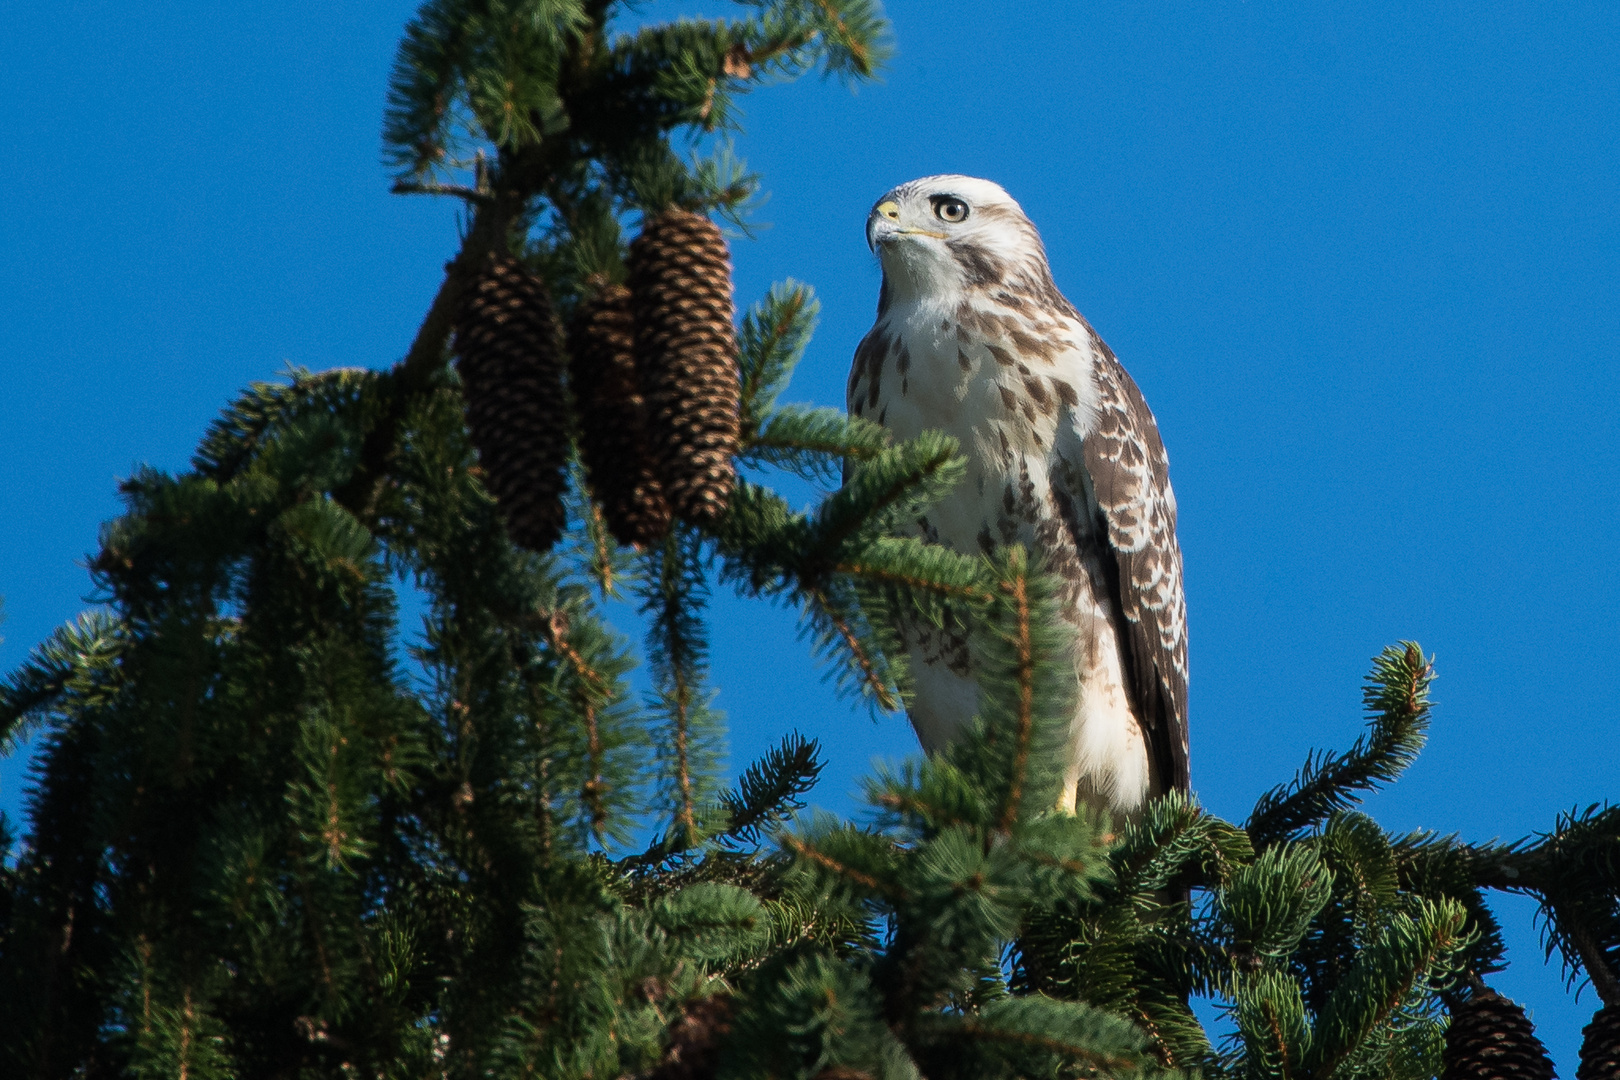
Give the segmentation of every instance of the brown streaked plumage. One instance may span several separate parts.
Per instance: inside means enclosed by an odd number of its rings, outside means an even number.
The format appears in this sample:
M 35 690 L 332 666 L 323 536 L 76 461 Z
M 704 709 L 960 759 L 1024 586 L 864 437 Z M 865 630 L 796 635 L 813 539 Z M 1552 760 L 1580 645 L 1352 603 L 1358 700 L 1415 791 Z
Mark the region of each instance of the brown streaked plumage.
M 934 176 L 904 184 L 881 198 L 867 221 L 868 240 L 884 267 L 877 322 L 857 351 L 847 387 L 850 412 L 875 418 L 902 439 L 936 428 L 957 437 L 970 463 L 966 480 L 918 523 L 919 536 L 967 552 L 1019 541 L 1041 555 L 1064 583 L 1063 607 L 1077 631 L 1075 662 L 1081 693 L 1071 728 L 1065 807 L 1079 800 L 1130 813 L 1149 795 L 1188 788 L 1186 615 L 1167 457 L 1151 411 L 1115 356 L 1055 287 L 1037 229 L 1000 186 L 964 176 Z M 978 711 L 977 691 L 961 626 L 906 626 L 898 628 L 914 663 L 915 693 L 909 711 L 920 740 L 931 753 L 946 744 Z

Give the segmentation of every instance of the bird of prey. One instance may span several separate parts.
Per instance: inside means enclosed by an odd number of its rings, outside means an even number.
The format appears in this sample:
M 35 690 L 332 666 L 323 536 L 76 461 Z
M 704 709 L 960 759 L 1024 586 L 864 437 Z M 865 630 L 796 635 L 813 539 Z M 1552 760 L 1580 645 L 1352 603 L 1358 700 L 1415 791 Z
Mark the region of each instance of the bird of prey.
M 880 260 L 883 277 L 875 324 L 856 351 L 847 388 L 849 412 L 882 424 L 900 440 L 934 428 L 956 437 L 969 463 L 966 479 L 915 523 L 919 536 L 965 553 L 1020 541 L 1061 579 L 1064 616 L 1077 628 L 1075 661 L 1080 691 L 1069 733 L 1063 807 L 1072 811 L 1077 801 L 1131 815 L 1152 795 L 1188 788 L 1187 663 L 1182 567 L 1167 456 L 1152 414 L 1135 383 L 1085 319 L 1056 288 L 1038 231 L 1001 186 L 982 179 L 941 174 L 903 184 L 880 198 L 867 219 L 867 241 Z M 978 711 L 978 692 L 961 627 L 908 624 L 897 627 L 911 658 L 915 686 L 909 716 L 925 751 L 936 752 L 967 726 Z

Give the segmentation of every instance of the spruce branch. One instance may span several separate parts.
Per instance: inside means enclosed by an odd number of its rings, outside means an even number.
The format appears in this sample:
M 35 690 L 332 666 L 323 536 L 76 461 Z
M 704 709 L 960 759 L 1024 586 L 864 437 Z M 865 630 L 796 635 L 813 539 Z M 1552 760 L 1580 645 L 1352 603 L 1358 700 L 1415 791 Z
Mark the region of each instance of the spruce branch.
M 1422 984 L 1442 990 L 1461 976 L 1455 960 L 1468 946 L 1465 931 L 1466 913 L 1458 903 L 1446 901 L 1434 905 L 1420 900 L 1413 915 L 1397 911 L 1361 953 L 1329 995 L 1316 1021 L 1314 1038 L 1303 1062 L 1315 1080 L 1328 1080 L 1359 1050 L 1370 1035 L 1406 1002 L 1410 994 Z
M 432 389 L 444 368 L 450 336 L 465 291 L 488 254 L 506 248 L 510 233 L 525 201 L 524 193 L 503 187 L 477 211 L 456 257 L 452 260 L 404 358 L 384 375 L 374 376 L 380 407 L 367 426 L 358 457 L 358 464 L 348 481 L 332 493 L 334 497 L 364 520 L 374 519 L 387 471 L 394 458 L 404 421 L 418 398 Z
M 1304 1075 L 1303 1062 L 1311 1047 L 1312 1032 L 1299 982 L 1289 974 L 1273 970 L 1263 970 L 1250 974 L 1240 974 L 1234 980 L 1230 1010 L 1246 1052 L 1244 1062 L 1250 1075 L 1275 1080 L 1291 1080 Z
M 1532 848 L 1540 872 L 1533 875 L 1537 881 L 1547 956 L 1559 953 L 1569 982 L 1573 983 L 1583 971 L 1604 1004 L 1620 1004 L 1620 914 L 1620 806 L 1596 805 L 1561 814 L 1554 829 Z
M 799 951 L 786 953 L 751 981 L 751 992 L 734 1022 L 734 1032 L 722 1053 L 716 1075 L 722 1080 L 746 1080 L 767 1076 L 795 1076 L 828 1080 L 921 1080 L 917 1069 L 881 1017 L 878 996 L 864 972 L 824 953 Z
M 707 598 L 706 568 L 700 536 L 686 525 L 674 527 L 663 547 L 648 553 L 642 587 L 642 613 L 650 618 L 646 655 L 653 674 L 658 707 L 669 729 L 660 744 L 665 763 L 666 800 L 672 812 L 672 830 L 682 833 L 689 846 L 701 835 L 699 811 L 706 802 L 712 764 L 709 744 L 714 737 L 705 686 L 708 649 L 701 614 Z
M 1142 895 L 1166 889 L 1195 866 L 1198 883 L 1210 887 L 1227 887 L 1234 874 L 1253 861 L 1254 854 L 1246 833 L 1205 811 L 1188 796 L 1173 792 L 1151 801 L 1139 820 L 1127 823 L 1111 847 L 1110 860 L 1115 875 L 1111 888 L 1121 896 Z
M 887 28 L 877 6 L 867 0 L 814 0 L 815 6 L 825 21 L 824 33 L 830 42 L 826 62 L 828 73 L 844 72 L 863 77 L 870 77 L 888 59 L 889 51 L 882 37 Z
M 529 622 L 536 627 L 548 646 L 560 655 L 585 688 L 601 699 L 608 700 L 613 696 L 612 686 L 602 673 L 595 670 L 570 639 L 571 621 L 566 611 L 560 608 L 548 610 L 542 608 L 534 613 Z
M 1547 933 L 1549 957 L 1555 947 L 1562 951 L 1565 968 L 1572 982 L 1577 970 L 1583 969 L 1602 1002 L 1607 1006 L 1620 1005 L 1620 980 L 1616 979 L 1612 965 L 1612 947 L 1605 947 L 1577 916 L 1573 916 L 1554 902 L 1550 907 Z M 1579 969 L 1573 960 L 1579 957 Z
M 116 690 L 119 656 L 130 646 L 126 626 L 110 611 L 94 610 L 83 613 L 59 629 L 32 651 L 28 660 L 0 681 L 0 754 L 11 755 L 49 713 L 61 709 L 64 695 L 76 697 L 80 708 L 94 704 Z
M 1009 828 L 1015 819 L 1028 819 L 1072 800 L 1072 794 L 1061 792 L 1063 749 L 1077 687 L 1073 661 L 1073 629 L 1060 615 L 1055 584 L 1042 567 L 1033 566 L 1022 546 L 1012 546 L 984 558 L 982 574 L 991 585 L 991 601 L 974 615 L 972 642 L 979 685 L 980 723 L 968 737 L 955 741 L 947 751 L 948 759 L 992 793 L 999 806 L 997 828 Z
M 1416 642 L 1388 646 L 1374 661 L 1374 669 L 1367 679 L 1362 698 L 1370 717 L 1367 732 L 1345 754 L 1312 754 L 1291 783 L 1268 791 L 1257 802 L 1246 827 L 1257 849 L 1291 837 L 1335 811 L 1348 808 L 1359 802 L 1362 794 L 1396 778 L 1415 758 L 1425 741 L 1431 707 L 1428 694 L 1433 678 L 1432 659 L 1426 660 Z
M 507 186 L 507 179 L 503 176 L 495 191 L 475 213 L 457 254 L 447 266 L 445 275 L 404 357 L 392 372 L 402 396 L 420 393 L 445 360 L 445 352 L 465 288 L 476 275 L 487 255 L 507 250 L 512 228 L 518 222 L 527 198 L 527 191 Z
M 818 758 L 819 744 L 795 733 L 784 738 L 781 744 L 750 765 L 739 779 L 737 787 L 719 794 L 715 809 L 725 817 L 725 826 L 709 840 L 727 848 L 757 848 L 763 834 L 788 821 L 802 806 L 801 798 L 816 783 L 823 766 Z M 692 851 L 703 837 L 675 827 L 659 837 L 642 853 L 622 860 L 619 865 L 628 871 L 639 873 L 665 865 Z
M 741 19 L 676 23 L 609 38 L 610 0 L 427 0 L 405 36 L 391 82 L 386 144 L 398 193 L 448 195 L 467 202 L 467 229 L 407 354 L 388 372 L 342 369 L 251 386 L 211 427 L 186 475 L 138 471 L 92 569 L 110 607 L 62 631 L 0 685 L 0 731 L 47 725 L 28 803 L 31 833 L 0 867 L 0 1071 L 218 1075 L 278 1072 L 682 1078 L 1156 1075 L 1177 1067 L 1230 1076 L 1403 1080 L 1432 1076 L 1440 1008 L 1459 974 L 1503 961 L 1484 887 L 1531 893 L 1543 903 L 1548 947 L 1613 1003 L 1620 950 L 1620 811 L 1594 807 L 1516 845 L 1388 835 L 1353 804 L 1398 773 L 1421 745 L 1431 670 L 1414 644 L 1385 651 L 1367 684 L 1370 729 L 1349 753 L 1314 756 L 1294 782 L 1266 795 L 1245 832 L 1172 795 L 1118 826 L 1086 808 L 1064 814 L 1061 746 L 1074 713 L 1074 648 L 1053 582 L 1021 548 L 980 559 L 917 539 L 917 519 L 963 476 L 958 447 L 938 433 L 893 446 L 877 424 L 778 402 L 814 328 L 815 296 L 791 280 L 773 288 L 742 322 L 742 463 L 847 484 L 802 513 L 760 483 L 739 481 L 721 521 L 632 556 L 613 544 L 578 468 L 568 506 L 573 542 L 556 558 L 515 549 L 483 484 L 446 359 L 460 295 L 491 254 L 520 254 L 565 311 L 625 272 L 621 223 L 666 202 L 742 215 L 758 184 L 720 139 L 705 156 L 671 141 L 729 127 L 740 93 L 808 71 L 863 79 L 879 64 L 887 27 L 872 0 L 748 0 Z M 944 754 L 881 771 L 866 785 L 870 815 L 859 828 L 819 816 L 786 830 L 820 771 L 816 743 L 793 736 L 711 796 L 719 720 L 707 682 L 706 604 L 714 560 L 742 594 L 789 603 L 840 685 L 892 709 L 908 690 L 903 630 L 935 628 L 958 640 L 982 691 L 979 722 Z M 647 621 L 652 710 L 630 701 L 628 651 L 594 604 L 628 581 Z M 1187 1003 L 1193 991 L 1228 1000 L 1240 1039 L 1218 1059 Z M 421 639 L 402 651 L 391 573 L 427 598 Z M 646 824 L 664 833 L 629 859 L 604 854 Z
M 903 902 L 906 892 L 893 880 L 895 853 L 887 840 L 880 836 L 848 827 L 839 827 L 818 819 L 806 836 L 784 833 L 779 841 L 786 850 L 796 856 L 811 870 L 824 872 L 843 882 L 852 883 L 869 895 Z
M 1469 928 L 1474 940 L 1468 965 L 1480 975 L 1500 968 L 1505 950 L 1497 923 L 1478 890 L 1487 888 L 1533 895 L 1540 904 L 1546 955 L 1558 954 L 1571 984 L 1584 973 L 1606 1005 L 1620 1000 L 1620 899 L 1620 809 L 1603 804 L 1561 814 L 1553 830 L 1507 844 L 1469 844 L 1454 838 L 1416 832 L 1397 841 L 1394 850 L 1403 884 L 1433 898 L 1444 896 L 1463 904 L 1470 916 Z
M 601 843 L 607 833 L 610 816 L 609 801 L 611 782 L 609 778 L 602 728 L 602 711 L 616 695 L 613 681 L 591 665 L 571 638 L 572 622 L 564 610 L 538 611 L 536 620 L 543 640 L 563 660 L 573 677 L 571 698 L 583 727 L 584 757 L 579 799 L 593 836 Z
M 754 305 L 744 317 L 738 333 L 742 430 L 745 439 L 758 430 L 763 420 L 771 411 L 807 347 L 818 320 L 820 305 L 812 288 L 789 278 L 772 286 L 765 298 Z
M 283 434 L 321 414 L 363 421 L 374 410 L 381 376 L 370 369 L 345 367 L 314 373 L 300 367 L 288 366 L 281 382 L 255 381 L 210 424 L 191 461 L 194 469 L 222 483 L 230 480 L 256 460 L 273 434 Z
M 739 0 L 762 11 L 750 28 L 747 59 L 760 75 L 768 72 L 789 78 L 820 64 L 824 74 L 850 80 L 872 78 L 893 53 L 888 40 L 889 26 L 878 5 L 870 0 Z
M 1061 1063 L 1105 1075 L 1135 1075 L 1154 1072 L 1142 1033 L 1127 1021 L 1081 1003 L 1062 1001 L 1036 994 L 993 1002 L 973 1016 L 958 1018 L 938 1017 L 929 1033 L 933 1038 L 955 1033 L 967 1041 L 1004 1046 L 1023 1055 L 1054 1058 Z M 1036 1065 L 1037 1075 L 1049 1074 L 1048 1069 Z
M 813 639 L 817 653 L 835 658 L 839 689 L 854 689 L 885 710 L 898 707 L 893 687 L 904 683 L 904 659 L 882 614 L 886 607 L 873 584 L 890 574 L 881 584 L 904 597 L 907 589 L 894 587 L 903 581 L 917 590 L 960 591 L 966 579 L 977 582 L 980 572 L 975 562 L 931 545 L 886 539 L 860 517 L 884 519 L 903 498 L 918 498 L 914 488 L 949 481 L 939 471 L 956 465 L 897 447 L 902 452 L 877 464 L 883 473 L 876 484 L 845 498 L 845 503 L 830 514 L 826 507 L 841 497 L 830 498 L 813 518 L 792 512 L 780 497 L 746 481 L 739 482 L 717 532 L 718 549 L 723 558 L 721 577 L 754 595 L 786 596 L 802 607 L 804 632 Z M 839 547 L 855 560 L 871 559 L 875 564 L 836 561 Z M 917 605 L 924 611 L 936 605 L 934 596 Z M 906 458 L 907 452 L 920 459 L 920 467 Z M 833 527 L 843 536 L 827 535 Z
M 803 590 L 807 617 L 812 627 L 820 624 L 832 631 L 821 635 L 825 642 L 836 642 L 841 648 L 841 653 L 849 658 L 861 692 L 872 699 L 881 710 L 892 711 L 898 709 L 900 702 L 893 689 L 888 665 L 882 650 L 870 646 L 857 629 L 857 615 L 853 612 L 839 611 L 826 590 L 812 587 Z
M 819 777 L 824 764 L 819 760 L 819 743 L 794 733 L 786 737 L 762 759 L 751 764 L 739 779 L 737 789 L 722 794 L 719 801 L 730 819 L 722 835 L 735 843 L 750 845 L 758 843 L 763 832 L 785 821 L 802 806 L 800 798 L 810 790 Z
M 480 188 L 463 185 L 428 182 L 412 182 L 398 179 L 390 188 L 391 194 L 421 194 L 437 196 L 451 196 L 460 198 L 470 203 L 481 204 L 489 202 L 492 198 L 489 192 Z
M 1431 832 L 1419 830 L 1391 841 L 1391 852 L 1402 889 L 1431 900 L 1449 897 L 1463 904 L 1469 915 L 1468 929 L 1475 942 L 1467 957 L 1468 969 L 1478 975 L 1487 975 L 1505 966 L 1506 946 L 1499 923 L 1484 898 L 1480 869 L 1487 866 L 1500 867 L 1503 861 L 1485 848 L 1465 843 L 1455 836 L 1438 836 Z
M 905 595 L 931 623 L 941 624 L 948 609 L 938 601 L 960 604 L 970 610 L 990 603 L 996 596 L 993 585 L 987 581 L 983 565 L 976 559 L 962 555 L 940 545 L 927 543 L 915 537 L 880 537 L 853 553 L 848 560 L 835 564 L 833 571 Z
M 608 527 L 600 504 L 593 496 L 584 476 L 584 471 L 575 465 L 571 490 L 576 496 L 575 516 L 585 524 L 580 546 L 583 550 L 583 575 L 595 585 L 602 601 L 619 597 L 619 580 L 622 574 L 620 550 Z
M 793 511 L 782 497 L 772 490 L 739 478 L 728 501 L 726 513 L 714 528 L 714 540 L 721 559 L 720 579 L 752 595 L 778 595 L 792 588 L 807 526 L 805 515 Z
M 1009 574 L 999 585 L 1010 606 L 1011 643 L 1015 660 L 1012 673 L 1017 689 L 1017 701 L 1013 731 L 1014 754 L 999 826 L 1004 831 L 1010 830 L 1020 810 L 1034 728 L 1035 652 L 1032 636 L 1030 603 L 1022 549 L 1014 549 L 1008 564 Z
M 667 934 L 683 955 L 696 960 L 712 970 L 735 968 L 756 958 L 769 939 L 768 918 L 761 900 L 744 888 L 716 882 L 699 882 L 660 896 L 650 907 L 651 920 Z
M 947 760 L 935 757 L 901 763 L 898 769 L 883 767 L 864 782 L 866 802 L 877 810 L 876 823 L 883 830 L 896 832 L 907 841 L 921 840 L 953 825 L 989 829 L 995 821 L 995 809 L 986 798 L 986 793 Z
M 1185 989 L 1167 985 L 1143 986 L 1138 992 L 1136 1011 L 1131 1017 L 1149 1037 L 1155 1055 L 1164 1066 L 1174 1069 L 1193 1070 L 1203 1068 L 1214 1075 L 1215 1051 L 1202 1024 L 1189 1006 Z
M 461 78 L 459 72 L 468 43 L 468 5 L 462 0 L 430 0 L 419 8 L 416 17 L 407 25 L 392 68 L 384 121 L 385 158 L 405 175 L 425 175 L 448 154 Z
M 844 486 L 818 507 L 805 546 L 803 574 L 813 577 L 816 569 L 833 563 L 843 546 L 862 532 L 880 528 L 890 520 L 929 503 L 956 486 L 966 471 L 955 440 L 939 432 L 926 432 L 907 443 L 884 449 L 862 464 Z
M 458 127 L 474 128 L 497 147 L 514 148 L 535 143 L 563 125 L 557 77 L 590 29 L 590 21 L 579 0 L 427 0 L 406 29 L 391 73 L 384 127 L 385 157 L 406 177 L 427 177 L 458 149 Z
M 782 468 L 812 482 L 835 481 L 850 462 L 869 461 L 887 445 L 888 437 L 885 429 L 858 417 L 851 417 L 836 409 L 786 406 L 773 412 L 756 432 L 746 438 L 740 457 L 744 464 Z
M 1254 862 L 1237 871 L 1216 901 L 1216 919 L 1231 956 L 1240 968 L 1258 967 L 1261 963 L 1280 964 L 1296 951 L 1313 921 L 1331 897 L 1334 876 L 1313 849 L 1300 845 L 1278 844 L 1264 850 Z

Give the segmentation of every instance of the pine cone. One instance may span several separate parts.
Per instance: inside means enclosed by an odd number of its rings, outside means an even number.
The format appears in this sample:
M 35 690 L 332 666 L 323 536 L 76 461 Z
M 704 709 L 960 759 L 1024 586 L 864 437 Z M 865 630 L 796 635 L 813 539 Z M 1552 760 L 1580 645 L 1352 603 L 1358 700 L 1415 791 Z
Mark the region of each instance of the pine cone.
M 646 1080 L 703 1080 L 714 1075 L 721 1047 L 721 1041 L 730 1031 L 734 1005 L 729 997 L 719 995 L 687 1002 L 681 1017 L 670 1029 L 670 1040 L 660 1063 L 646 1075 Z
M 669 531 L 671 514 L 648 447 L 647 406 L 634 354 L 634 333 L 628 288 L 609 285 L 583 302 L 570 328 L 571 377 L 580 419 L 580 449 L 594 495 L 602 509 L 609 530 L 621 543 L 651 546 Z
M 1554 1067 L 1521 1006 L 1487 989 L 1477 993 L 1453 1011 L 1450 1025 L 1446 1032 L 1441 1080 L 1551 1080 L 1555 1075 Z
M 724 512 L 734 481 L 733 457 L 738 447 L 739 392 L 729 253 L 718 228 L 705 216 L 674 208 L 648 221 L 630 248 L 629 262 L 636 354 L 643 368 L 649 405 L 650 449 L 663 477 L 665 494 L 676 515 L 689 522 L 711 523 Z
M 1583 1041 L 1575 1080 L 1620 1080 L 1620 1006 L 1610 1005 L 1596 1011 L 1592 1020 L 1583 1030 Z
M 455 337 L 469 429 L 483 469 L 485 486 L 496 499 L 514 542 L 536 551 L 547 551 L 560 536 L 567 518 L 563 503 L 568 443 L 561 358 L 556 325 L 544 283 L 513 258 L 494 256 L 468 288 L 461 305 Z

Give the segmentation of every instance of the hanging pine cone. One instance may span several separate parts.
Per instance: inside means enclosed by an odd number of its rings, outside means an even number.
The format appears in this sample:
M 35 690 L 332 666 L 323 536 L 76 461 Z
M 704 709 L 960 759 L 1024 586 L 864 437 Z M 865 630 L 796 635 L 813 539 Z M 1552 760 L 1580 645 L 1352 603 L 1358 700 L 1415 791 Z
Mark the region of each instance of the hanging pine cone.
M 1551 1080 L 1555 1075 L 1554 1067 L 1521 1006 L 1487 989 L 1476 993 L 1454 1011 L 1446 1033 L 1441 1080 Z
M 664 482 L 665 494 L 675 514 L 688 522 L 712 522 L 724 512 L 733 483 L 738 436 L 739 395 L 729 253 L 718 228 L 707 217 L 673 208 L 648 221 L 629 251 L 630 286 L 637 358 L 643 366 L 649 408 L 650 447 Z
M 1583 1030 L 1583 1041 L 1575 1080 L 1620 1080 L 1620 1006 L 1608 1005 L 1597 1011 L 1592 1020 Z
M 569 331 L 570 375 L 580 422 L 580 449 L 592 489 L 611 532 L 620 543 L 652 546 L 669 531 L 671 515 L 648 448 L 647 407 L 634 354 L 634 336 L 629 289 L 610 284 L 582 303 Z
M 455 332 L 469 430 L 483 470 L 485 486 L 496 499 L 514 542 L 536 551 L 547 551 L 560 536 L 567 516 L 562 502 L 568 446 L 561 359 L 555 321 L 544 283 L 513 258 L 493 256 L 464 295 Z

